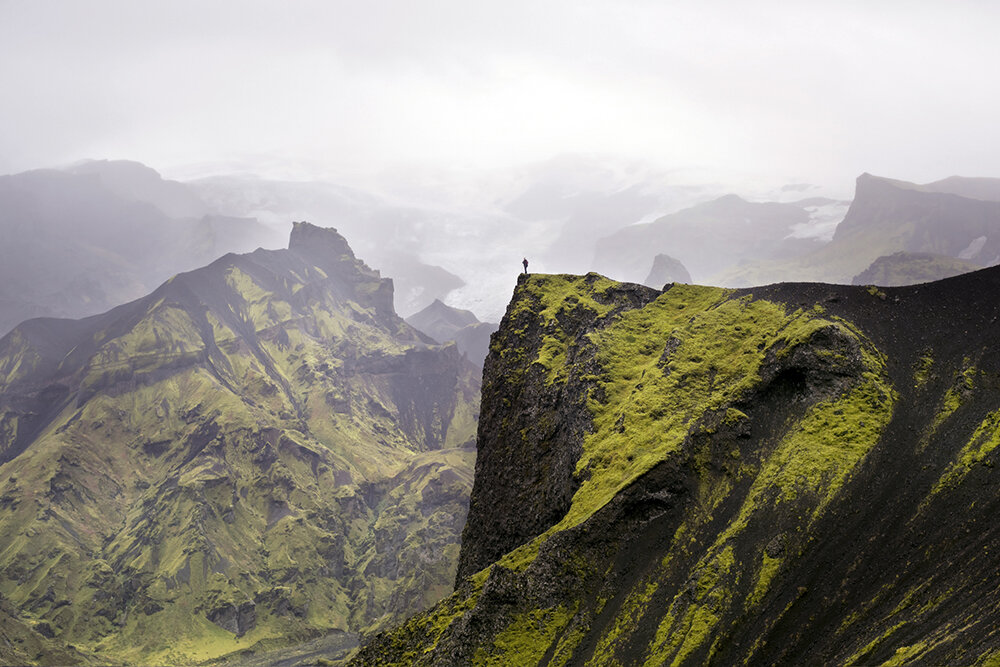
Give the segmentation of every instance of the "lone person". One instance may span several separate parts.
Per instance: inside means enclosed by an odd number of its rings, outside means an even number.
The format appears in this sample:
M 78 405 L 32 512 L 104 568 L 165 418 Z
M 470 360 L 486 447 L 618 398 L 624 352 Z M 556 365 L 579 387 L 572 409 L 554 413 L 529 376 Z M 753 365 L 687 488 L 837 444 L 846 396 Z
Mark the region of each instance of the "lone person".
M 526 257 L 522 261 L 522 262 L 524 269 L 524 273 L 528 275 L 528 265 L 529 263 Z

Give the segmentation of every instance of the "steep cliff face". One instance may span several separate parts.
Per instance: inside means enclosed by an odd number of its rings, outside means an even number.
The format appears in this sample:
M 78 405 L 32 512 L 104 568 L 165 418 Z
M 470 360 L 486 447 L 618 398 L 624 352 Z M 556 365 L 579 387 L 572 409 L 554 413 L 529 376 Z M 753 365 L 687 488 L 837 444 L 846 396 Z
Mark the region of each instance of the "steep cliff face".
M 920 287 L 885 289 L 790 283 L 740 292 L 676 284 L 662 293 L 590 276 L 533 276 L 521 279 L 487 360 L 475 487 L 465 530 L 456 593 L 394 631 L 372 640 L 356 658 L 357 664 L 878 664 L 887 663 L 969 664 L 998 657 L 1000 538 L 992 519 L 1000 508 L 993 471 L 1000 424 L 1000 357 L 994 344 L 1000 319 L 1000 271 L 987 270 Z
M 43 636 L 53 657 L 77 650 L 103 661 L 158 664 L 195 662 L 256 645 L 273 645 L 329 630 L 354 632 L 379 626 L 427 607 L 450 591 L 472 477 L 479 385 L 475 369 L 451 346 L 433 345 L 392 311 L 392 284 L 355 257 L 344 239 L 333 231 L 297 222 L 287 250 L 225 256 L 209 266 L 171 279 L 147 297 L 86 320 L 32 320 L 0 340 L 0 532 L 6 539 L 0 555 L 0 600 L 17 610 L 14 621 Z

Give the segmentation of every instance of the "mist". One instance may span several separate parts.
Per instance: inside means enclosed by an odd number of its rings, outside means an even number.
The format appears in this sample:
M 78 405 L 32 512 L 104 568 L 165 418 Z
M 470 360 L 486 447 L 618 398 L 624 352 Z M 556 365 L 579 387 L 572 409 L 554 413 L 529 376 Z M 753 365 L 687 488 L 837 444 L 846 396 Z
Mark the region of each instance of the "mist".
M 438 298 L 494 321 L 501 316 L 522 256 L 530 256 L 532 271 L 603 272 L 620 279 L 643 281 L 658 254 L 669 255 L 693 281 L 740 285 L 757 280 L 826 279 L 846 281 L 868 264 L 809 273 L 805 257 L 831 241 L 855 194 L 855 178 L 866 172 L 923 184 L 958 175 L 1000 175 L 1000 138 L 992 128 L 1000 91 L 991 84 L 1000 12 L 992 3 L 704 3 L 679 7 L 652 2 L 513 2 L 494 7 L 464 3 L 340 2 L 75 2 L 43 0 L 31 3 L 0 2 L 0 124 L 0 174 L 50 168 L 76 174 L 93 159 L 135 161 L 160 172 L 163 188 L 184 187 L 198 215 L 162 215 L 186 221 L 156 270 L 127 248 L 114 261 L 133 268 L 107 276 L 99 260 L 44 269 L 45 305 L 25 302 L 13 285 L 32 281 L 12 275 L 4 298 L 18 302 L 18 315 L 84 315 L 146 292 L 172 273 L 208 261 L 209 254 L 282 244 L 292 219 L 337 227 L 365 260 L 396 280 L 396 309 L 408 316 Z M 64 283 L 78 284 L 81 276 L 101 288 L 72 309 L 52 308 Z M 155 200 L 120 191 L 111 193 L 126 202 L 157 207 Z M 132 229 L 137 238 L 166 238 L 162 220 L 155 232 Z M 25 256 L 8 233 L 7 255 Z M 164 248 L 146 239 L 134 247 Z
M 401 165 L 507 167 L 568 152 L 608 154 L 648 160 L 669 168 L 706 168 L 778 179 L 844 184 L 865 170 L 911 180 L 935 180 L 955 173 L 995 174 L 1000 166 L 995 134 L 988 131 L 1000 93 L 990 83 L 997 56 L 998 9 L 989 2 L 787 3 L 708 2 L 686 7 L 652 2 L 513 2 L 490 7 L 459 2 L 409 3 L 298 2 L 291 6 L 265 2 L 0 2 L 0 78 L 6 92 L 0 120 L 9 130 L 0 140 L 0 171 L 12 172 L 93 158 L 129 158 L 153 165 L 174 177 L 200 163 L 222 163 L 278 175 L 326 175 L 378 171 Z

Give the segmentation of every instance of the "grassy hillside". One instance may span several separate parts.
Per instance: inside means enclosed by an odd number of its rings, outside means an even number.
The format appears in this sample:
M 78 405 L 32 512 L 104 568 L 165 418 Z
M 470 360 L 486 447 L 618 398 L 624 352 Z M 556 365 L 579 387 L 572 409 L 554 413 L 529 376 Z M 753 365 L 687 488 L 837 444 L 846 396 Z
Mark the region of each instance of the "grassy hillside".
M 521 280 L 487 360 L 475 488 L 465 529 L 456 594 L 365 646 L 354 664 L 899 664 L 916 660 L 932 664 L 971 664 L 996 658 L 1000 640 L 996 633 L 1000 539 L 990 527 L 1000 506 L 992 490 L 1000 364 L 991 333 L 999 316 L 1000 272 L 984 271 L 930 285 L 893 289 L 793 284 L 739 291 L 676 284 L 662 293 L 596 276 L 532 276 Z
M 78 650 L 101 662 L 180 665 L 252 647 L 268 647 L 334 630 L 353 632 L 377 627 L 427 607 L 450 591 L 472 475 L 479 381 L 455 348 L 431 345 L 393 313 L 391 284 L 361 263 L 335 231 L 297 224 L 288 250 L 226 256 L 206 268 L 177 276 L 148 297 L 84 321 L 34 320 L 0 340 L 0 528 L 6 542 L 0 554 L 0 596 L 15 608 L 18 621 L 43 634 L 53 650 Z

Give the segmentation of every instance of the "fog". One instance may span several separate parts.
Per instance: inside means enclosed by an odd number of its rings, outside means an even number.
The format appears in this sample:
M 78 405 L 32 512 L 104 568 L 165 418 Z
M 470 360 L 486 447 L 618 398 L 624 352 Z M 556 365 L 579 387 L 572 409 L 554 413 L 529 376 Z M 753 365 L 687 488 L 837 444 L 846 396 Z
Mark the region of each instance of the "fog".
M 206 163 L 286 175 L 354 174 L 413 164 L 487 168 L 544 159 L 565 152 L 610 154 L 653 161 L 668 168 L 704 168 L 770 178 L 844 185 L 864 170 L 925 182 L 953 174 L 1000 173 L 1000 135 L 992 130 L 1000 90 L 993 84 L 1000 10 L 991 2 L 728 2 L 670 3 L 631 1 L 396 2 L 124 1 L 0 1 L 0 125 L 0 172 L 11 172 L 92 158 L 134 158 L 175 176 L 191 174 Z
M 74 227 L 74 239 L 57 238 L 64 256 L 82 258 L 72 265 L 57 262 L 39 236 L 19 244 L 10 230 L 64 229 L 76 221 L 26 215 L 24 181 L 7 180 L 0 189 L 5 254 L 45 278 L 1 273 L 0 302 L 17 304 L 10 321 L 33 314 L 82 315 L 151 289 L 156 280 L 221 253 L 284 236 L 292 219 L 340 228 L 361 256 L 396 280 L 397 308 L 408 315 L 438 297 L 494 321 L 501 315 L 522 255 L 530 255 L 532 271 L 602 271 L 620 279 L 643 280 L 658 253 L 677 258 L 694 281 L 731 285 L 782 279 L 849 280 L 876 256 L 846 263 L 831 250 L 824 260 L 827 273 L 809 273 L 811 253 L 832 240 L 863 171 L 924 184 L 953 175 L 1000 176 L 1000 134 L 993 130 L 1000 94 L 992 69 L 1000 59 L 1000 8 L 989 2 L 729 2 L 669 3 L 640 1 L 387 2 L 135 1 L 0 0 L 0 175 L 53 167 L 106 181 L 100 194 L 88 191 L 96 182 L 34 179 L 30 198 L 89 203 L 85 219 L 106 220 L 112 210 L 116 229 L 156 219 L 156 234 L 130 229 L 138 244 L 188 229 L 151 273 L 146 257 L 113 249 L 118 273 L 109 273 L 100 253 L 86 259 L 88 230 Z M 198 215 L 173 214 L 161 205 L 182 191 L 133 165 L 80 162 L 92 159 L 136 160 L 183 184 L 183 200 L 197 200 Z M 85 303 L 66 311 L 66 285 L 92 284 Z M 140 178 L 161 203 L 129 190 Z M 129 218 L 132 205 L 151 206 L 160 213 Z M 30 299 L 13 285 L 38 283 Z M 747 264 L 785 261 L 765 271 Z M 963 248 L 983 233 L 953 241 Z

